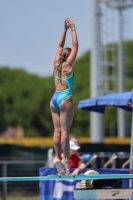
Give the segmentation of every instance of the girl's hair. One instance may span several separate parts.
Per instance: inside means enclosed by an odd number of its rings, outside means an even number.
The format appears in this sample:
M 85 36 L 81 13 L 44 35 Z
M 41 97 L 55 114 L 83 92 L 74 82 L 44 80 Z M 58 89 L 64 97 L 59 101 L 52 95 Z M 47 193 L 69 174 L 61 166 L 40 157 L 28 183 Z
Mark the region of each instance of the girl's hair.
M 71 48 L 66 47 L 66 49 L 65 47 L 60 55 L 60 57 L 58 63 L 57 69 L 58 77 L 61 77 L 62 69 L 62 63 L 65 62 L 70 54 L 71 50 Z

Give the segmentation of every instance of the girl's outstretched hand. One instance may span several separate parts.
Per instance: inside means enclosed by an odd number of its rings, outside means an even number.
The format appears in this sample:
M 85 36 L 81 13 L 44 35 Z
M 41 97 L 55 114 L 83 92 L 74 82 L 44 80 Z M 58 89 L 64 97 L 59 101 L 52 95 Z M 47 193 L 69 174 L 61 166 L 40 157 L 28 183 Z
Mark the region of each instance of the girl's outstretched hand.
M 69 27 L 69 26 L 67 22 L 66 21 L 65 19 L 64 23 L 64 27 L 67 31 Z
M 65 20 L 70 28 L 71 30 L 75 29 L 75 25 L 72 19 L 68 18 L 65 19 Z

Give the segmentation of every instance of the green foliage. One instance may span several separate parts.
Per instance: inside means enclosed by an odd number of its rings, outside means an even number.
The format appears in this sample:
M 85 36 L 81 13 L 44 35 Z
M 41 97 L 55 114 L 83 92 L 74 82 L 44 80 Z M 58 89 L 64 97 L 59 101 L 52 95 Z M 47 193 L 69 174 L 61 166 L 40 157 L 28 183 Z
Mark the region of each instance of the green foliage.
M 2 124 L 1 130 L 5 128 L 6 126 L 10 125 L 19 124 L 23 126 L 25 131 L 25 135 L 28 136 L 32 136 L 36 135 L 45 136 L 49 135 L 51 132 L 51 128 L 52 124 L 51 119 L 50 121 L 51 116 L 49 108 L 49 103 L 52 93 L 53 90 L 54 92 L 54 84 L 55 83 L 51 84 L 50 80 L 48 81 L 48 78 L 41 78 L 35 75 L 30 75 L 23 70 L 12 70 L 6 67 L 2 67 L 4 68 L 0 68 L 0 105 L 1 111 L 0 118 L 3 125 Z M 50 82 L 49 86 L 47 82 Z
M 21 125 L 24 129 L 25 136 L 53 136 L 53 126 L 51 114 L 49 106 L 50 101 L 55 89 L 54 88 L 54 78 L 51 76 L 42 78 L 38 76 L 29 74 L 25 71 L 16 69 L 14 70 L 4 66 L 0 68 L 0 128 L 0 132 L 10 125 Z M 75 79 L 75 83 L 73 93 L 74 107 L 75 113 L 74 118 L 71 129 L 71 132 L 76 134 L 79 136 L 87 136 L 91 134 L 89 129 L 90 125 L 90 112 L 84 111 L 77 109 L 78 101 L 85 99 L 90 98 L 90 53 L 88 50 L 85 54 L 75 61 L 74 66 Z M 133 41 L 124 43 L 128 52 L 126 59 L 125 80 L 126 86 L 125 90 L 132 90 L 133 62 L 132 56 L 133 48 Z M 104 125 L 106 136 L 109 136 L 110 124 L 114 123 L 114 137 L 117 132 L 117 109 L 113 107 L 108 107 L 106 112 L 104 116 Z M 128 115 L 129 123 L 130 121 L 129 117 Z

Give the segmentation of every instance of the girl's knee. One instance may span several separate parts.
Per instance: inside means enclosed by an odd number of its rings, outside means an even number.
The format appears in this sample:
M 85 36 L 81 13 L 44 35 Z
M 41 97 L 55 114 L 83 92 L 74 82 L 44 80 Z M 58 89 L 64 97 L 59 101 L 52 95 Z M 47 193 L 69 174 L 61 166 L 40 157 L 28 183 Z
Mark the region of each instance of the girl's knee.
M 56 143 L 60 143 L 61 138 L 61 134 L 60 130 L 56 130 L 55 132 L 54 130 L 53 140 L 54 144 L 56 141 Z
M 57 137 L 57 138 L 61 136 L 61 130 L 59 126 L 58 129 L 57 127 L 54 131 L 54 133 L 53 137 Z
M 69 136 L 70 132 L 70 130 L 68 129 L 61 129 L 61 135 L 63 136 L 67 136 L 65 137 Z

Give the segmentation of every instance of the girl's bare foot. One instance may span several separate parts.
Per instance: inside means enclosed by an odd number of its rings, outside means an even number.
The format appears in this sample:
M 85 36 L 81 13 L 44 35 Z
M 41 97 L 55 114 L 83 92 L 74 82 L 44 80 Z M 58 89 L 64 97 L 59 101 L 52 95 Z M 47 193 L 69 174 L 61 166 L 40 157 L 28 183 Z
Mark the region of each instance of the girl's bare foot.
M 56 161 L 56 163 L 55 163 L 58 174 L 59 175 L 65 175 L 65 172 L 64 167 L 61 161 Z
M 70 170 L 70 168 L 69 161 L 67 161 L 63 160 L 62 163 L 64 167 L 65 171 L 65 175 L 71 175 Z

